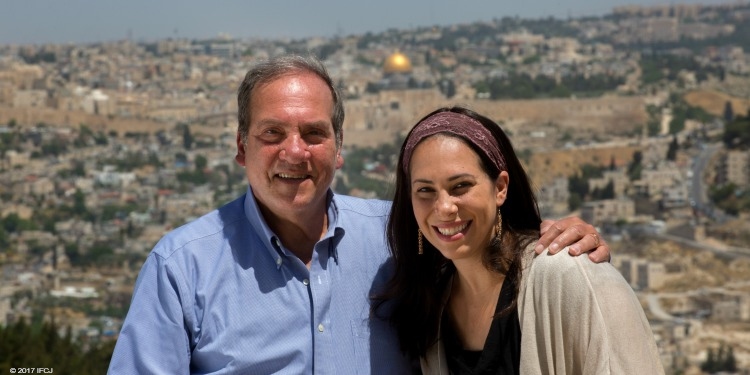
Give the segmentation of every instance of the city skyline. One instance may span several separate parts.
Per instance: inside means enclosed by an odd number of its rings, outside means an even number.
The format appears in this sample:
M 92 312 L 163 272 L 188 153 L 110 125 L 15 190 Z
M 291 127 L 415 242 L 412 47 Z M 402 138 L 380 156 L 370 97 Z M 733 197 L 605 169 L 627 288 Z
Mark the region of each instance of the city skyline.
M 611 12 L 614 7 L 623 5 L 716 4 L 747 3 L 747 0 L 685 0 L 681 1 L 647 0 L 603 0 L 594 4 L 585 0 L 521 2 L 509 4 L 487 0 L 467 0 L 456 7 L 453 2 L 437 1 L 398 2 L 394 0 L 383 0 L 377 3 L 358 4 L 340 0 L 321 0 L 317 2 L 295 2 L 290 0 L 255 4 L 220 0 L 209 3 L 194 0 L 149 2 L 138 0 L 126 2 L 90 2 L 83 0 L 69 0 L 64 2 L 46 1 L 6 1 L 0 14 L 0 44 L 90 43 L 130 39 L 136 41 L 147 41 L 168 38 L 183 38 L 198 39 L 215 37 L 222 34 L 238 38 L 296 38 L 373 33 L 393 28 L 401 29 L 482 21 L 506 17 L 534 18 L 599 16 Z

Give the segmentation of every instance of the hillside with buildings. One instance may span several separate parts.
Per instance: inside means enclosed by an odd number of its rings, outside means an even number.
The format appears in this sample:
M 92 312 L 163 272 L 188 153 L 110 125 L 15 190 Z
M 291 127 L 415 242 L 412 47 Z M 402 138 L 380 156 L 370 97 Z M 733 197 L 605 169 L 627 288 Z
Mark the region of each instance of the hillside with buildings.
M 491 116 L 509 133 L 532 178 L 544 218 L 578 215 L 599 228 L 613 248 L 613 262 L 638 294 L 654 330 L 665 366 L 670 374 L 697 374 L 718 348 L 728 348 L 742 372 L 750 369 L 750 58 L 750 5 L 744 1 L 712 6 L 674 4 L 660 7 L 622 7 L 601 18 L 528 20 L 512 18 L 443 27 L 390 30 L 383 33 L 294 40 L 245 40 L 222 37 L 204 40 L 172 39 L 142 42 L 128 40 L 82 45 L 0 45 L 0 326 L 9 327 L 23 319 L 37 327 L 52 320 L 82 343 L 106 343 L 115 340 L 141 263 L 161 235 L 246 192 L 245 172 L 234 161 L 237 120 L 236 90 L 247 69 L 258 61 L 284 52 L 313 53 L 324 61 L 345 97 L 344 166 L 334 181 L 337 193 L 388 199 L 400 140 L 416 120 L 440 105 L 462 104 Z

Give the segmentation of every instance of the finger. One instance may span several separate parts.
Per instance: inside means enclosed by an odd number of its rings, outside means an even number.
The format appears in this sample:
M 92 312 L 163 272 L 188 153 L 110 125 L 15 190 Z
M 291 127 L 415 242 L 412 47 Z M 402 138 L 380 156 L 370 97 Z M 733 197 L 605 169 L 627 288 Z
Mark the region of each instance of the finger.
M 540 233 L 541 235 L 535 248 L 535 251 L 538 255 L 552 244 L 553 240 L 559 236 L 563 231 L 564 225 L 560 223 L 562 220 L 555 221 L 549 220 L 545 220 L 540 227 Z
M 545 235 L 550 242 L 548 248 L 550 254 L 555 254 L 565 247 L 578 242 L 583 238 L 584 234 L 581 229 L 586 227 L 585 226 L 577 225 L 567 227 L 567 229 L 557 228 L 559 224 L 554 224 L 554 229 L 550 229 Z M 553 234 L 558 234 L 554 237 L 552 237 Z
M 580 243 L 585 240 L 585 233 L 583 230 L 581 225 L 574 225 L 566 229 L 559 235 L 552 242 L 549 247 L 549 251 L 551 254 L 555 254 L 565 247 Z
M 596 250 L 589 253 L 589 259 L 596 263 L 611 262 L 611 255 L 609 245 L 603 242 Z
M 604 242 L 598 234 L 593 227 L 591 228 L 587 228 L 582 232 L 586 233 L 575 243 L 571 245 L 569 251 L 570 255 L 576 256 L 581 254 L 585 252 L 593 252 L 597 250 Z M 588 232 L 585 230 L 592 230 Z
M 546 219 L 542 221 L 540 225 L 540 234 L 543 235 L 544 235 L 549 228 L 554 225 L 556 221 L 554 220 L 552 220 Z

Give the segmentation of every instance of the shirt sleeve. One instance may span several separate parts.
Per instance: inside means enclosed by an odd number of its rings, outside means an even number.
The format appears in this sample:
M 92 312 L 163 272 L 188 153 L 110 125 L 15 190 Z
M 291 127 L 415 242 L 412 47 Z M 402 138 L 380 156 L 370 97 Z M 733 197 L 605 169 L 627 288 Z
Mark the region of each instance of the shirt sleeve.
M 153 252 L 143 265 L 136 282 L 130 307 L 118 338 L 110 364 L 108 374 L 188 374 L 190 370 L 190 350 L 188 334 L 185 326 L 177 278 L 168 269 L 163 258 Z
M 530 266 L 524 273 L 524 278 L 519 296 L 519 317 L 522 331 L 521 374 L 665 374 L 650 326 L 637 297 L 630 286 L 610 263 L 594 264 L 585 256 L 572 257 L 564 250 L 557 254 L 550 256 L 546 252 L 534 258 Z

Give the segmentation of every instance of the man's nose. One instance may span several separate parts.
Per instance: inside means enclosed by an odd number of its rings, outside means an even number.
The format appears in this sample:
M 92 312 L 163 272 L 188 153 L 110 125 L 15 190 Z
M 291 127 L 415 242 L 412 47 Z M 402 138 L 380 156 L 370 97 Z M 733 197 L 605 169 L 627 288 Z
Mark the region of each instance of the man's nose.
M 307 161 L 310 156 L 307 143 L 297 135 L 295 135 L 288 138 L 282 143 L 281 150 L 279 154 L 280 159 L 291 164 L 298 164 Z

